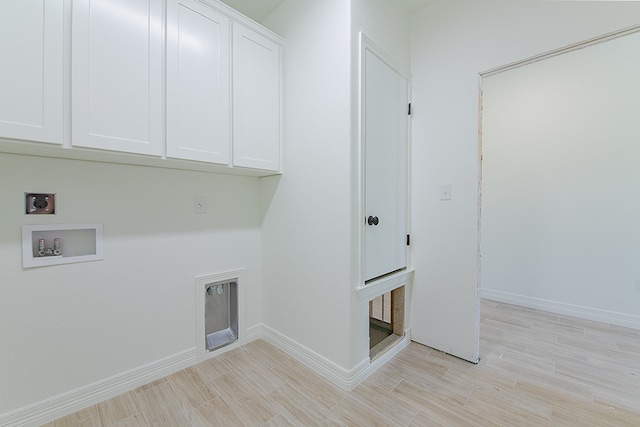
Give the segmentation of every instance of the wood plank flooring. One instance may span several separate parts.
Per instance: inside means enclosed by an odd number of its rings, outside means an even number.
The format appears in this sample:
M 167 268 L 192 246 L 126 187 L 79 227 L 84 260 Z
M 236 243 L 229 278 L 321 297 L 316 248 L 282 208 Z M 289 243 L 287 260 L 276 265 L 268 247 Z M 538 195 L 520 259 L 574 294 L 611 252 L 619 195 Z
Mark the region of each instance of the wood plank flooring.
M 415 343 L 411 344 L 352 391 L 347 392 L 329 383 L 301 364 L 264 341 L 258 340 L 157 381 L 50 423 L 46 427 L 76 426 L 416 426 L 640 426 L 640 331 L 483 300 L 481 311 L 481 361 L 475 365 Z

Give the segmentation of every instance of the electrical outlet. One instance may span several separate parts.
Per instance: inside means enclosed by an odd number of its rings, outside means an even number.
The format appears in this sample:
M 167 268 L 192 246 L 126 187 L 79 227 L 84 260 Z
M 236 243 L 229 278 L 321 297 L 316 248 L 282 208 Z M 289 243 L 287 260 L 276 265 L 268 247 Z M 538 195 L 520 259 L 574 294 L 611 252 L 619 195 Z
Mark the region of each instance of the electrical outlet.
M 26 214 L 55 214 L 55 194 L 29 193 L 25 193 L 26 205 Z
M 205 214 L 207 211 L 207 205 L 206 198 L 203 196 L 195 196 L 194 201 L 194 212 L 197 214 Z

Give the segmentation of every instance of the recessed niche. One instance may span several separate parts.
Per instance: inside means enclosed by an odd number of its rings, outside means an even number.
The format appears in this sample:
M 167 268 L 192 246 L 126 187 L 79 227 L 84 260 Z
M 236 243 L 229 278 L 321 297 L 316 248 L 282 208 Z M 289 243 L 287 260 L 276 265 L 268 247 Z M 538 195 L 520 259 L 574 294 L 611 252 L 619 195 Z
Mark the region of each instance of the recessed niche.
M 205 307 L 205 331 L 206 349 L 211 352 L 230 344 L 238 339 L 238 278 L 210 284 L 206 286 Z
M 49 225 L 23 225 L 22 232 L 23 267 L 26 268 L 103 260 L 103 224 L 51 224 Z
M 245 272 L 243 268 L 231 271 L 196 277 L 195 283 L 196 287 L 196 346 L 199 360 L 204 360 L 235 348 L 245 343 L 247 333 L 244 318 L 245 308 L 244 304 Z
M 372 360 L 379 356 L 394 345 L 404 337 L 405 297 L 405 287 L 401 286 L 384 294 L 378 296 L 369 301 L 369 325 L 370 359 Z

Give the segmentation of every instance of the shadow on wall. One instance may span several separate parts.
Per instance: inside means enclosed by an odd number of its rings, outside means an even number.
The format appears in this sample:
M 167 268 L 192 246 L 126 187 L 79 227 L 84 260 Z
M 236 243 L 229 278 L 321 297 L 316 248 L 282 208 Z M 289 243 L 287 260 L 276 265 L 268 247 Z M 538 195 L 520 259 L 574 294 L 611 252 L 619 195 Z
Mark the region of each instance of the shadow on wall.
M 259 178 L 251 177 L 149 167 L 19 155 L 0 153 L 0 197 L 10 206 L 11 218 L 5 218 L 7 222 L 20 224 L 37 221 L 24 215 L 24 192 L 56 193 L 57 209 L 54 222 L 65 223 L 77 223 L 98 222 L 108 224 L 110 234 L 160 234 L 255 228 L 260 227 L 264 214 L 261 203 Z M 205 198 L 205 213 L 195 213 L 195 197 Z M 42 217 L 38 221 L 47 221 Z
M 270 176 L 259 178 L 260 184 L 260 212 L 259 216 L 260 220 L 260 224 L 262 224 L 270 207 L 281 180 L 282 176 L 280 175 L 274 175 Z

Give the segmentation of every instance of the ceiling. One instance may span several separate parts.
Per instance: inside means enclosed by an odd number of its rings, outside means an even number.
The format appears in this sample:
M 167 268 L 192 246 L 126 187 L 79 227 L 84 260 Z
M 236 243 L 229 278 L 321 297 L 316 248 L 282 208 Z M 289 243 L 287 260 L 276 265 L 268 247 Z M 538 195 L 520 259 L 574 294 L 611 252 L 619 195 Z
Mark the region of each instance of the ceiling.
M 260 22 L 281 4 L 285 0 L 219 0 L 237 10 L 255 21 Z M 412 14 L 433 3 L 438 0 L 392 0 L 395 1 L 399 1 L 404 4 L 411 14 Z

